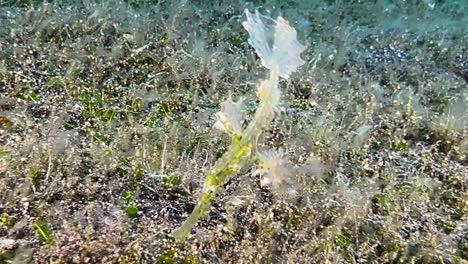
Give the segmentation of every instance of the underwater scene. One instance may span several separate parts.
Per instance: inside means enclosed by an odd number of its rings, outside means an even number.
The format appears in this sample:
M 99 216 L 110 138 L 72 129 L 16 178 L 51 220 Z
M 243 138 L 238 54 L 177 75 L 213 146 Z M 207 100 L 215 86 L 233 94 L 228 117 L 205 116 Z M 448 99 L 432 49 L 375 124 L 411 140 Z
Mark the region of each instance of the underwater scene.
M 421 264 L 468 263 L 468 23 L 467 0 L 67 0 L 0 0 L 0 264 L 45 263 L 187 263 L 338 263 L 342 264 L 409 263 Z

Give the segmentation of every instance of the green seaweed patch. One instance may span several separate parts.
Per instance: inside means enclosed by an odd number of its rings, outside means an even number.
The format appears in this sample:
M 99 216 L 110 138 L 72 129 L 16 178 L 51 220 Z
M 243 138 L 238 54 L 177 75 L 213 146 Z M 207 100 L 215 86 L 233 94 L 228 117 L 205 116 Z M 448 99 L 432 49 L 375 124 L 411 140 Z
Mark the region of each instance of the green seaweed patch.
M 178 251 L 174 250 L 167 250 L 159 259 L 159 263 L 164 264 L 172 264 L 179 263 L 178 259 L 179 253 Z
M 456 228 L 456 226 L 451 223 L 448 223 L 444 225 L 443 230 L 446 234 L 449 234 L 454 232 Z
M 135 180 L 138 182 L 142 181 L 143 180 L 144 180 L 145 171 L 143 167 L 137 167 L 135 170 Z
M 33 91 L 29 91 L 25 93 L 25 98 L 29 101 L 36 103 L 39 101 L 39 96 Z
M 141 98 L 137 98 L 127 103 L 126 111 L 127 115 L 138 115 L 141 111 L 143 104 L 143 103 Z
M 118 176 L 122 177 L 128 174 L 128 171 L 124 169 L 120 168 L 116 168 L 116 169 L 115 171 Z
M 32 184 L 36 186 L 39 185 L 40 181 L 42 177 L 42 173 L 37 169 L 32 169 L 29 174 L 30 178 Z
M 138 217 L 139 213 L 138 210 L 135 205 L 130 205 L 126 208 L 125 213 L 125 215 L 130 218 L 132 219 Z
M 0 158 L 2 158 L 6 157 L 6 156 L 8 153 L 8 151 L 4 150 L 0 150 Z
M 13 263 L 14 257 L 15 259 L 15 253 L 14 255 L 13 251 L 6 251 L 1 253 L 0 254 L 0 263 Z
M 402 152 L 407 152 L 409 148 L 408 144 L 406 142 L 402 141 L 394 143 L 393 148 L 395 151 Z
M 96 117 L 97 117 L 102 121 L 107 123 L 111 123 L 117 117 L 117 113 L 115 110 L 111 109 L 100 109 L 95 112 Z
M 88 112 L 93 113 L 104 106 L 106 102 L 101 95 L 97 94 L 93 94 L 83 93 L 80 96 L 80 102 L 85 108 Z
M 391 202 L 388 196 L 384 194 L 377 194 L 372 198 L 372 202 L 378 205 L 387 212 L 387 213 L 391 211 Z
M 240 34 L 234 34 L 230 36 L 229 36 L 228 40 L 233 46 L 237 48 L 241 48 L 242 47 L 245 42 L 246 44 L 247 38 L 248 38 L 246 34 L 238 33 Z
M 158 127 L 158 122 L 157 118 L 153 117 L 148 117 L 148 118 L 145 123 L 146 126 L 150 128 L 154 129 Z
M 168 186 L 176 186 L 181 184 L 182 183 L 182 179 L 180 177 L 176 176 L 168 176 L 164 178 L 164 183 Z
M 349 237 L 347 235 L 343 234 L 340 234 L 335 237 L 335 243 L 340 247 L 344 249 L 346 249 L 350 246 L 351 242 Z
M 68 130 L 74 129 L 78 127 L 78 123 L 76 121 L 70 120 L 68 121 L 64 124 L 64 128 Z
M 407 184 L 402 184 L 404 185 L 401 185 L 397 187 L 396 188 L 397 193 L 401 194 L 405 194 L 410 192 L 412 190 L 412 186 Z
M 93 140 L 96 142 L 102 143 L 106 143 L 108 141 L 107 137 L 104 136 L 104 135 L 97 133 L 99 134 L 97 134 L 93 136 Z
M 451 212 L 451 216 L 453 220 L 461 220 L 465 215 L 464 211 L 462 210 L 464 209 L 458 208 L 452 208 Z
M 78 170 L 79 175 L 86 176 L 84 175 L 89 175 L 91 172 L 91 167 L 86 165 L 83 165 L 79 167 Z
M 125 215 L 130 218 L 132 219 L 138 217 L 139 215 L 138 209 L 136 205 L 136 200 L 135 193 L 131 191 L 127 191 L 123 193 L 123 197 L 126 201 L 127 202 L 127 206 L 125 210 Z
M 59 77 L 55 77 L 51 78 L 48 82 L 47 81 L 46 88 L 51 89 L 56 88 L 62 86 L 63 86 L 64 83 L 63 82 L 61 78 Z
M 145 171 L 143 167 L 139 166 L 138 166 L 129 178 L 129 180 L 128 184 L 130 189 L 132 190 L 136 188 L 137 188 L 138 183 L 142 182 L 144 180 L 145 176 Z
M 8 228 L 12 227 L 14 223 L 13 222 L 10 218 L 5 212 L 0 219 L 0 224 L 5 227 Z
M 35 221 L 37 222 L 33 223 L 33 228 L 36 232 L 38 237 L 43 243 L 43 245 L 47 246 L 52 244 L 53 240 L 53 234 L 51 230 L 45 222 L 41 221 Z
M 175 112 L 179 110 L 180 107 L 178 103 L 176 102 L 168 102 L 166 103 L 161 103 L 159 106 L 158 111 L 159 115 L 170 118 Z
M 179 251 L 174 249 L 171 249 L 167 251 L 159 258 L 159 263 L 162 264 L 171 264 L 180 263 L 191 264 L 195 264 L 199 263 L 199 262 L 196 257 L 192 255 L 185 257 L 181 256 L 180 252 Z
M 125 191 L 127 192 L 124 192 L 122 196 L 123 196 L 124 199 L 128 202 L 134 201 L 135 199 L 135 197 L 134 192 L 130 191 Z

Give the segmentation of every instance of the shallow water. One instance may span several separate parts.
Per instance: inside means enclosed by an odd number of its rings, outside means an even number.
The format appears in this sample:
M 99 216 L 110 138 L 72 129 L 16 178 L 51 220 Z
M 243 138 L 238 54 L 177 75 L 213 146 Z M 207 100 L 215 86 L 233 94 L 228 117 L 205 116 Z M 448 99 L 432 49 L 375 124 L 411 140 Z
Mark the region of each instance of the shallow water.
M 243 1 L 64 1 L 57 3 L 0 0 L 0 263 L 373 263 L 463 263 L 467 261 L 466 192 L 468 143 L 467 32 L 464 1 L 297 1 L 287 0 Z M 227 122 L 221 126 L 228 134 L 215 128 L 221 112 L 237 122 L 234 131 L 241 133 L 252 121 L 259 104 L 256 85 L 271 76 L 248 41 L 250 34 L 242 27 L 247 9 L 275 19 L 281 15 L 297 32 L 297 40 L 307 48 L 300 55 L 304 64 L 279 83 L 280 103 L 273 120 L 256 139 L 249 163 L 223 184 L 206 213 L 183 242 L 176 242 L 171 234 L 190 215 L 202 193 L 205 176 L 232 144 Z M 229 104 L 221 105 L 229 98 L 240 103 L 231 109 Z

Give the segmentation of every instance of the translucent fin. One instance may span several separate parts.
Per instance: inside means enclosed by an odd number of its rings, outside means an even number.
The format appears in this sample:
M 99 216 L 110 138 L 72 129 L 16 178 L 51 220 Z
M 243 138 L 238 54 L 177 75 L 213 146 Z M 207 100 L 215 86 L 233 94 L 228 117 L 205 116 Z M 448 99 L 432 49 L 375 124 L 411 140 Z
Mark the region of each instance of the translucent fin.
M 274 21 L 268 21 L 266 17 L 263 20 L 266 20 L 266 25 L 262 20 L 261 16 L 258 11 L 255 11 L 255 14 L 251 14 L 248 10 L 245 11 L 247 20 L 242 23 L 244 27 L 249 33 L 250 37 L 248 41 L 250 45 L 254 48 L 257 54 L 260 58 L 263 66 L 269 69 L 272 69 L 274 62 L 272 54 L 272 47 L 274 40 Z
M 239 99 L 237 102 L 233 102 L 230 95 L 229 98 L 221 104 L 221 109 L 216 115 L 218 120 L 215 122 L 214 127 L 220 130 L 230 134 L 239 135 L 242 133 L 242 124 L 243 116 L 242 112 L 243 102 L 243 98 Z
M 284 78 L 287 79 L 291 73 L 295 71 L 300 66 L 304 64 L 304 61 L 300 58 L 300 54 L 305 50 L 305 46 L 301 45 L 297 40 L 297 34 L 295 29 L 289 25 L 288 21 L 287 21 L 281 17 L 278 17 L 277 22 L 275 29 L 275 39 L 273 47 L 273 54 L 276 59 L 277 63 L 279 67 L 279 75 Z
M 260 58 L 263 66 L 271 70 L 278 66 L 279 76 L 287 79 L 291 73 L 305 62 L 300 57 L 300 53 L 306 48 L 297 41 L 297 34 L 295 29 L 289 25 L 287 21 L 281 17 L 279 17 L 275 20 L 265 16 L 260 15 L 257 10 L 253 15 L 247 9 L 246 12 L 247 21 L 243 22 L 244 28 L 248 31 L 250 36 L 249 40 L 249 44 L 253 47 Z

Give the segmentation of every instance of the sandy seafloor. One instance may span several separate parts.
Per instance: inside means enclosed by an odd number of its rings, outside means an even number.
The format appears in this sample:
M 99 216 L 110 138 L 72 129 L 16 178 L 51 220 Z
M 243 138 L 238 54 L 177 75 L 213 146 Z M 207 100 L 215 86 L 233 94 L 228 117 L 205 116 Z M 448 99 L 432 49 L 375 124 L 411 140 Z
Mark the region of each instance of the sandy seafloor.
M 80 1 L 0 0 L 0 263 L 468 263 L 467 195 L 468 111 L 468 35 L 467 2 L 462 0 L 344 0 L 328 1 L 296 0 L 230 1 L 174 0 Z M 244 98 L 243 125 L 248 124 L 258 104 L 254 87 L 269 74 L 247 41 L 249 36 L 242 26 L 245 8 L 275 18 L 282 15 L 296 29 L 299 42 L 307 46 L 301 57 L 306 63 L 288 79 L 280 81 L 282 111 L 257 141 L 256 151 L 263 154 L 275 150 L 284 154 L 273 165 L 279 170 L 277 185 L 265 184 L 264 175 L 255 172 L 262 166 L 254 161 L 228 182 L 215 198 L 205 218 L 200 221 L 186 241 L 176 242 L 170 233 L 188 217 L 201 193 L 205 174 L 231 143 L 228 135 L 213 128 L 221 103 L 231 95 L 233 99 Z

